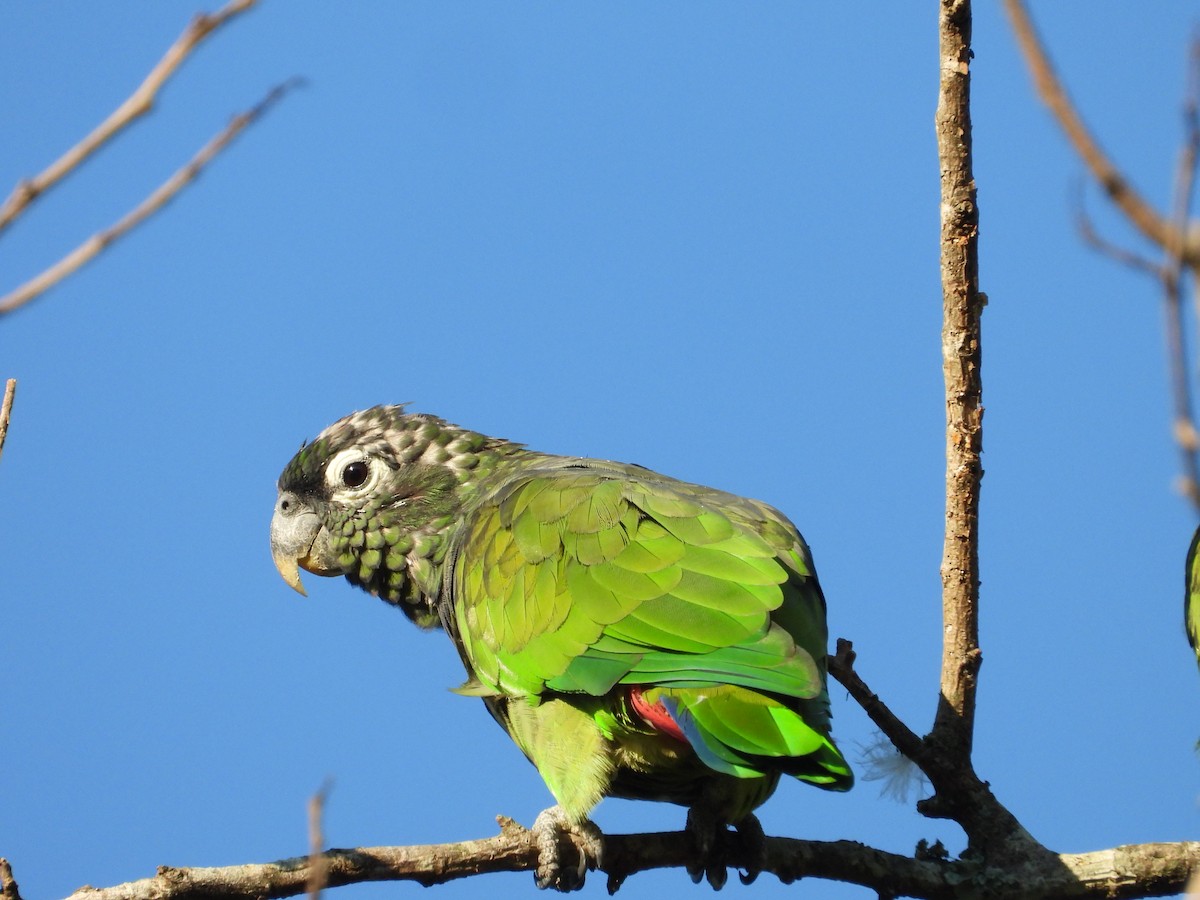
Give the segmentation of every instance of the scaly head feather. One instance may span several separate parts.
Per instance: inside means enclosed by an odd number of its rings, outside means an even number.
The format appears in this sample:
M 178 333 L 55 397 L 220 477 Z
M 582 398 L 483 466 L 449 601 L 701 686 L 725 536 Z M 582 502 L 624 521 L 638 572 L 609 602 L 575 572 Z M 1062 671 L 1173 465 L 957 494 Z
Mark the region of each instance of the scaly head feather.
M 474 482 L 507 453 L 518 451 L 520 446 L 454 426 L 434 416 L 406 413 L 404 406 L 379 406 L 342 418 L 301 449 L 283 470 L 271 531 L 272 551 L 278 569 L 289 584 L 304 594 L 298 567 L 322 576 L 345 575 L 350 582 L 394 604 L 421 625 L 437 624 L 435 604 L 448 535 Z

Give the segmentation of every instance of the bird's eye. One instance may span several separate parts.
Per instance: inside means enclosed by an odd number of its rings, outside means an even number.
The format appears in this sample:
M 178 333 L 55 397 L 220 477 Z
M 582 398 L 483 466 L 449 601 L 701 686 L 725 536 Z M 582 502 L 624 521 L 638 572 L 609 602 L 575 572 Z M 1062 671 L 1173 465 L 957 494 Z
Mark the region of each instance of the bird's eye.
M 378 461 L 358 447 L 352 447 L 341 451 L 333 456 L 326 464 L 324 475 L 325 482 L 332 495 L 345 491 L 354 495 L 370 489 L 379 473 Z
M 341 478 L 344 485 L 351 488 L 361 486 L 366 480 L 369 473 L 369 468 L 366 462 L 362 460 L 358 460 L 347 465 L 342 471 Z

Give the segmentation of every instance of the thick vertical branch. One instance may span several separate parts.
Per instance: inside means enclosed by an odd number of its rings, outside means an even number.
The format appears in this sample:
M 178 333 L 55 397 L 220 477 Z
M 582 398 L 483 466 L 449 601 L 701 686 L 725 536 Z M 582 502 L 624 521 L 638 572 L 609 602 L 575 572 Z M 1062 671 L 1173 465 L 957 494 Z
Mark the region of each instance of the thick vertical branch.
M 978 291 L 978 213 L 972 168 L 969 71 L 971 27 L 971 0 L 940 0 L 939 52 L 941 69 L 936 124 L 941 183 L 941 275 L 943 290 L 942 348 L 947 420 L 946 447 L 946 515 L 943 559 L 941 566 L 944 628 L 941 698 L 932 735 L 952 756 L 968 759 L 972 741 L 977 675 L 981 657 L 978 645 L 978 511 L 980 494 L 982 431 L 981 342 L 980 319 L 985 299 Z

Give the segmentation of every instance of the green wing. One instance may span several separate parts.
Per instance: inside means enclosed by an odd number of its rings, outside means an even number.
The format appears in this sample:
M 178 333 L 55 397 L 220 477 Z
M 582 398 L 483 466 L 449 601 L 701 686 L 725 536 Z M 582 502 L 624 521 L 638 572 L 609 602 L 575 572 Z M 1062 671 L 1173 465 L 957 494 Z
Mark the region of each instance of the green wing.
M 1185 567 L 1184 623 L 1189 641 L 1200 663 L 1200 561 L 1197 550 L 1200 545 L 1200 527 L 1193 536 L 1188 552 Z
M 828 701 L 825 686 L 825 606 L 805 544 L 786 518 L 763 504 L 663 477 L 634 466 L 554 459 L 537 466 L 484 499 L 470 517 L 454 567 L 454 606 L 458 630 L 480 694 L 538 697 L 546 693 L 606 696 L 620 685 L 641 686 L 648 700 L 667 707 L 703 760 L 715 769 L 746 777 L 762 775 L 757 757 L 771 757 L 776 767 L 823 786 L 849 788 L 850 772 L 828 737 Z M 793 756 L 805 761 L 789 766 L 784 760 Z

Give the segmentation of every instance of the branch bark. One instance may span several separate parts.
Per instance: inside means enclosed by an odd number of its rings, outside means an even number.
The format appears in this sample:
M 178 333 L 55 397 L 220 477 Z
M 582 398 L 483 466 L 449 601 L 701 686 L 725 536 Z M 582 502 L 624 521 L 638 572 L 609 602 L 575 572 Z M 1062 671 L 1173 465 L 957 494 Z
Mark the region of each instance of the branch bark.
M 124 102 L 87 136 L 37 176 L 20 182 L 0 207 L 0 234 L 36 199 L 81 165 L 90 156 L 136 120 L 150 111 L 160 89 L 205 38 L 232 19 L 255 5 L 258 0 L 233 0 L 215 14 L 196 16 L 142 83 Z
M 1200 865 L 1200 842 L 1133 845 L 1092 853 L 1066 854 L 1020 866 L 986 867 L 974 862 L 901 856 L 849 841 L 827 842 L 768 837 L 763 869 L 788 884 L 804 876 L 840 880 L 873 889 L 883 896 L 940 899 L 983 896 L 1039 900 L 1053 898 L 1125 898 L 1167 896 L 1184 890 L 1190 870 Z M 501 816 L 501 833 L 491 838 L 449 844 L 326 850 L 322 857 L 328 887 L 378 881 L 412 881 L 428 886 L 490 872 L 532 871 L 537 865 L 537 846 L 531 832 Z M 84 887 L 69 896 L 68 900 L 227 900 L 296 896 L 309 889 L 312 861 L 308 855 L 268 863 L 198 868 L 159 867 L 156 876 L 105 888 Z M 610 893 L 630 874 L 656 868 L 678 868 L 695 859 L 694 842 L 686 832 L 607 835 L 603 870 L 608 874 Z M 731 833 L 727 848 L 727 864 L 743 868 L 756 863 L 754 852 Z
M 3 397 L 0 401 L 0 454 L 2 454 L 8 431 L 13 403 L 15 399 L 17 380 L 11 378 L 7 380 Z
M 973 852 L 986 857 L 990 864 L 999 865 L 1006 860 L 1013 864 L 1030 862 L 1039 859 L 1046 865 L 1053 854 L 1036 841 L 975 773 L 969 759 L 963 760 L 950 746 L 931 735 L 920 739 L 862 679 L 854 669 L 855 655 L 850 641 L 838 639 L 836 655 L 828 658 L 828 671 L 864 710 L 873 722 L 898 750 L 921 770 L 934 789 L 934 796 L 917 803 L 918 812 L 933 818 L 946 818 L 958 822 L 966 833 Z
M 15 879 L 10 865 L 7 859 L 0 858 L 0 900 L 22 900 L 18 885 Z
M 977 675 L 981 657 L 978 641 L 978 516 L 982 451 L 981 314 L 986 298 L 978 291 L 978 212 L 972 166 L 970 104 L 971 0 L 941 0 L 939 29 L 940 87 L 935 123 L 941 175 L 941 275 L 943 294 L 942 351 L 946 409 L 946 515 L 943 557 L 941 567 L 944 627 L 940 699 L 931 737 L 947 754 L 969 767 L 973 732 Z

